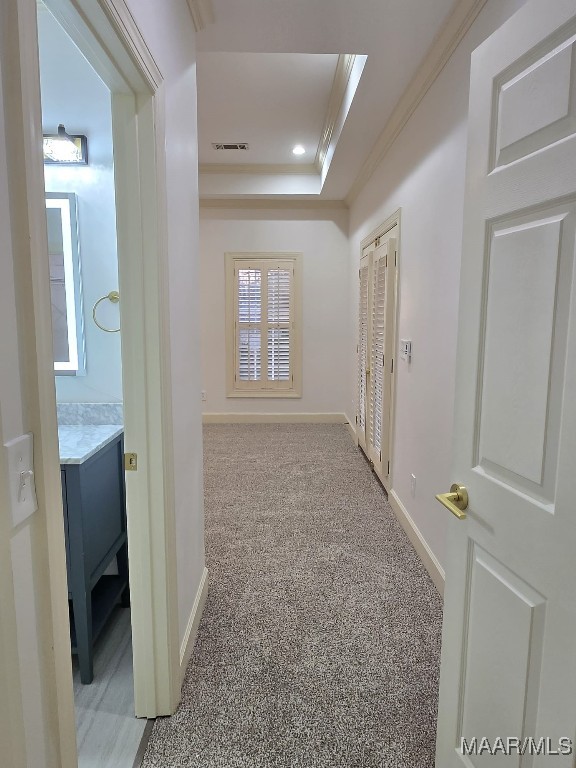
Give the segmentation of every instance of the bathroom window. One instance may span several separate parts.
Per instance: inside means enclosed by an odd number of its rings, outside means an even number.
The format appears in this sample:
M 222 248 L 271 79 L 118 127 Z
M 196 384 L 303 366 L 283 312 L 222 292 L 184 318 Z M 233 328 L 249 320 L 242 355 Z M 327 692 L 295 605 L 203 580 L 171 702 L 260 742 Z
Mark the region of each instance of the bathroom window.
M 228 397 L 301 397 L 301 280 L 300 276 L 301 254 L 289 253 L 272 253 L 240 254 L 228 253 L 226 257 L 227 307 L 227 337 Z
M 76 208 L 76 196 L 72 193 L 46 193 L 46 207 L 52 314 L 54 365 L 56 375 L 80 375 L 85 373 L 85 358 L 80 264 Z

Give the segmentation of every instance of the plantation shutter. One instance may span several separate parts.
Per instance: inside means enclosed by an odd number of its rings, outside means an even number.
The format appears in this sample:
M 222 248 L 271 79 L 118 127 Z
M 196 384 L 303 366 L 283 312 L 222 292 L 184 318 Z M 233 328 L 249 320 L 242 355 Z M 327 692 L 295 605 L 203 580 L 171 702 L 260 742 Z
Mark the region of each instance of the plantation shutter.
M 291 345 L 292 297 L 293 267 L 286 267 L 278 266 L 267 270 L 268 289 L 267 294 L 267 334 L 268 356 L 268 382 L 289 382 L 291 378 Z
M 235 318 L 235 389 L 260 391 L 291 390 L 294 384 L 295 330 L 295 265 L 293 260 L 251 259 L 240 258 L 236 260 L 234 267 Z
M 260 381 L 262 368 L 262 350 L 260 329 L 262 310 L 262 273 L 260 269 L 248 267 L 237 269 L 238 332 L 237 337 L 237 363 L 238 367 L 237 376 L 241 382 Z

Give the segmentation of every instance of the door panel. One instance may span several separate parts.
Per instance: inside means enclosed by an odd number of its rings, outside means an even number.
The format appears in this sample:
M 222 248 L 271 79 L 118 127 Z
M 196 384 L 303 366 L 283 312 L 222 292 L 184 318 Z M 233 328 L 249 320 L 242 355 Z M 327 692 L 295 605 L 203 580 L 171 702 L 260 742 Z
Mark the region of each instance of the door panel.
M 381 469 L 383 439 L 387 438 L 383 434 L 384 394 L 385 382 L 384 359 L 386 335 L 386 298 L 387 276 L 387 244 L 376 248 L 373 255 L 372 278 L 371 337 L 371 369 L 369 441 L 369 457 L 377 469 Z
M 389 236 L 387 243 L 386 278 L 386 313 L 383 364 L 384 377 L 383 388 L 383 401 L 381 430 L 382 434 L 379 466 L 378 470 L 386 488 L 391 470 L 391 440 L 393 396 L 394 367 L 396 340 L 396 306 L 397 284 L 397 238 Z M 396 236 L 397 227 L 393 231 Z
M 573 504 L 576 497 L 576 290 L 574 269 L 576 202 L 576 124 L 574 120 L 576 11 L 573 0 L 531 0 L 473 54 L 472 62 L 454 438 L 453 481 L 468 487 L 469 505 L 465 521 L 452 520 L 449 531 L 436 768 L 490 764 L 536 768 L 549 764 L 551 753 L 517 754 L 463 754 L 461 739 L 550 739 L 550 749 L 558 748 L 560 737 L 576 738 L 576 657 L 572 646 L 576 631 L 576 517 Z M 574 753 L 555 754 L 554 766 L 574 768 Z
M 359 314 L 357 435 L 359 444 L 366 454 L 379 478 L 386 484 L 390 466 L 390 439 L 392 408 L 393 360 L 395 352 L 395 333 L 397 262 L 397 241 L 396 237 L 398 226 L 394 225 L 391 230 L 375 240 L 373 244 L 364 250 L 360 265 L 359 275 L 360 291 Z
M 369 386 L 369 361 L 370 339 L 369 304 L 369 297 L 371 254 L 362 257 L 359 272 L 359 331 L 358 354 L 358 398 L 357 433 L 359 444 L 365 451 L 367 447 L 368 398 Z
M 391 403 L 394 345 L 395 293 L 396 270 L 395 266 L 396 239 L 389 237 L 376 248 L 373 257 L 371 329 L 371 388 L 370 395 L 371 413 L 369 437 L 369 456 L 379 477 L 384 481 L 389 474 Z
M 571 37 L 556 48 L 554 40 L 550 41 L 545 54 L 533 62 L 533 55 L 529 53 L 518 60 L 497 85 L 498 106 L 495 115 L 497 123 L 494 167 L 505 165 L 547 146 L 574 132 L 576 116 L 576 71 L 575 38 Z M 552 81 L 555 87 L 548 87 Z
M 485 334 L 480 363 L 482 374 L 482 397 L 478 414 L 479 430 L 478 462 L 487 473 L 504 480 L 515 488 L 550 500 L 551 487 L 544 488 L 545 462 L 549 481 L 553 480 L 557 454 L 558 432 L 559 387 L 562 371 L 553 369 L 552 362 L 564 360 L 565 353 L 566 296 L 557 293 L 561 265 L 563 277 L 571 272 L 573 255 L 567 241 L 573 231 L 572 215 L 565 211 L 547 219 L 533 218 L 516 225 L 509 221 L 495 227 L 490 239 L 489 264 L 487 270 L 487 296 L 483 322 Z M 561 242 L 565 242 L 564 255 L 567 264 L 561 264 Z M 500 405 L 503 400 L 508 404 L 504 410 Z
M 477 545 L 470 548 L 470 567 L 471 575 L 468 598 L 469 610 L 466 631 L 467 641 L 464 645 L 463 673 L 461 682 L 462 698 L 460 719 L 462 723 L 460 735 L 470 741 L 477 733 L 493 742 L 503 734 L 520 735 L 525 727 L 533 733 L 535 725 L 535 711 L 528 705 L 534 700 L 533 693 L 538 687 L 541 665 L 545 615 L 545 599 L 502 564 Z M 483 689 L 493 691 L 492 706 L 486 707 L 483 698 L 476 694 Z M 515 762 L 501 756 L 502 765 L 520 765 L 519 760 Z M 493 756 L 489 756 L 491 766 L 500 764 Z M 478 756 L 478 764 L 482 765 L 487 757 Z M 477 764 L 473 755 L 472 764 Z

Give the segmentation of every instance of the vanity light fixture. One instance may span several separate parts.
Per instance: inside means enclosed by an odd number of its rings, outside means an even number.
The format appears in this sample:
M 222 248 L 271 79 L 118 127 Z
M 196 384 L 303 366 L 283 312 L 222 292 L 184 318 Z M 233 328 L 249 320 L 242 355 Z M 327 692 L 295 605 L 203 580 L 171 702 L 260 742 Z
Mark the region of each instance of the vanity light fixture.
M 301 144 L 297 144 L 293 149 L 292 151 L 294 155 L 301 155 L 305 154 L 305 149 Z
M 72 165 L 86 165 L 88 161 L 87 137 L 84 135 L 72 135 L 67 133 L 63 124 L 59 124 L 57 134 L 53 134 L 43 135 L 43 155 L 45 164 Z

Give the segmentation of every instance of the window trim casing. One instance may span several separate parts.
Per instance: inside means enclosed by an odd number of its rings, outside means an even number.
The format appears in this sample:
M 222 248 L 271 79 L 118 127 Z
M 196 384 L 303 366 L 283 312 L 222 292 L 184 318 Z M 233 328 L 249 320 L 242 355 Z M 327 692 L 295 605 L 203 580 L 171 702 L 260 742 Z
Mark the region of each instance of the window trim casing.
M 262 398 L 287 399 L 302 398 L 302 252 L 262 252 L 252 251 L 250 252 L 225 252 L 225 277 L 226 343 L 225 347 L 226 363 L 226 398 Z M 236 347 L 235 286 L 234 270 L 240 262 L 267 261 L 292 261 L 294 266 L 293 287 L 293 305 L 294 309 L 293 332 L 293 349 L 292 363 L 293 385 L 288 389 L 241 389 L 236 387 L 235 376 Z

